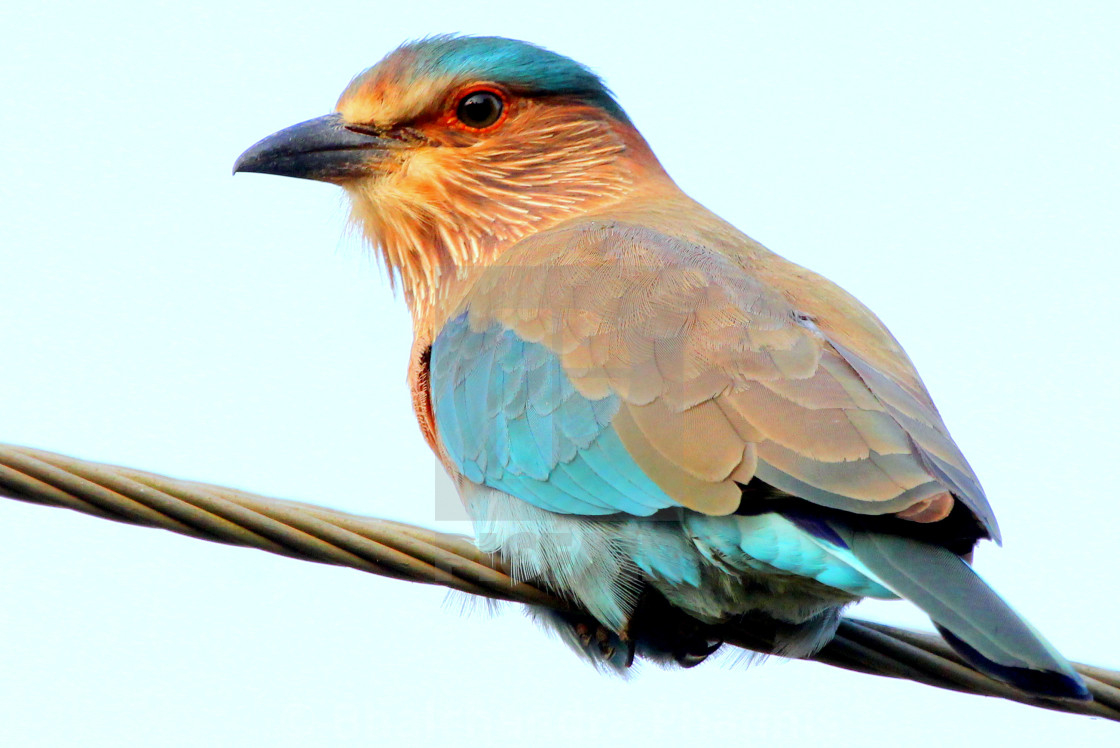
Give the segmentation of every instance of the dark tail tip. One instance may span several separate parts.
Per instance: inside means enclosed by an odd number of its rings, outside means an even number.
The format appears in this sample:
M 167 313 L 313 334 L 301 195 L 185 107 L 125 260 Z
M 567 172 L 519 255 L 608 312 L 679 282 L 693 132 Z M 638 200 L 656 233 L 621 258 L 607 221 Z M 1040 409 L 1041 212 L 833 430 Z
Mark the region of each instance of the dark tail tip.
M 935 623 L 936 627 L 941 635 L 950 646 L 977 670 L 995 679 L 1039 696 L 1086 701 L 1092 700 L 1092 696 L 1083 679 L 1073 670 L 1066 672 L 1020 668 L 999 664 L 987 658 L 947 629 Z

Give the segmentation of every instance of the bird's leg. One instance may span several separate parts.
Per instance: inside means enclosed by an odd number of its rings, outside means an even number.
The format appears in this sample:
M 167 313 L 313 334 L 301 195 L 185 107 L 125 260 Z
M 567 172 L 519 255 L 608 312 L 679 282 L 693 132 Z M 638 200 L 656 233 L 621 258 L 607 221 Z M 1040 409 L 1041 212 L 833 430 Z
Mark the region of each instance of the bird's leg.
M 631 634 L 631 630 L 633 619 L 632 615 L 627 621 L 623 629 L 618 635 L 620 640 L 626 647 L 626 654 L 625 667 L 630 668 L 633 664 L 636 652 L 636 640 Z

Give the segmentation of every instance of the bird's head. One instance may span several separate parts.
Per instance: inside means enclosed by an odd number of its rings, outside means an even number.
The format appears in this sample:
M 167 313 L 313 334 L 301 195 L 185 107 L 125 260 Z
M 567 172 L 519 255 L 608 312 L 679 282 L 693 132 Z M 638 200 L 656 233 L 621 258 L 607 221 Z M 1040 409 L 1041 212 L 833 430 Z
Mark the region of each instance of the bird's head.
M 652 153 L 600 79 L 587 68 L 563 56 L 523 42 L 495 37 L 440 36 L 404 45 L 353 80 L 340 97 L 334 113 L 287 128 L 257 143 L 240 156 L 233 171 L 260 172 L 332 182 L 345 188 L 351 198 L 353 218 L 401 278 L 410 304 L 433 298 L 446 275 L 486 261 L 523 236 L 668 180 Z

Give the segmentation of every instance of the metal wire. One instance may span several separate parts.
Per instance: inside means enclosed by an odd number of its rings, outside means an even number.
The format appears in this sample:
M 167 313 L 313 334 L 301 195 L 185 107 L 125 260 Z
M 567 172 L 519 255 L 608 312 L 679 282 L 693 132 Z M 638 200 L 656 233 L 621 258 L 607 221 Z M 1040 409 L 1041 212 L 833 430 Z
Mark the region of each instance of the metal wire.
M 274 499 L 219 486 L 181 480 L 127 468 L 89 462 L 42 450 L 0 444 L 0 495 L 24 501 L 67 508 L 115 521 L 160 528 L 210 541 L 250 547 L 300 559 L 349 567 L 390 578 L 440 585 L 471 594 L 563 610 L 572 610 L 572 604 L 547 590 L 514 579 L 499 559 L 479 551 L 468 538 L 449 535 L 397 522 L 357 516 L 301 503 Z M 1095 700 L 1088 702 L 1048 699 L 1025 693 L 973 670 L 938 637 L 856 619 L 844 619 L 833 641 L 808 659 L 858 672 L 910 680 L 945 689 L 1002 698 L 1046 709 L 1090 715 L 1120 722 L 1120 672 L 1076 663 Z M 771 652 L 772 642 L 744 625 L 728 624 L 720 630 L 728 644 L 763 653 Z

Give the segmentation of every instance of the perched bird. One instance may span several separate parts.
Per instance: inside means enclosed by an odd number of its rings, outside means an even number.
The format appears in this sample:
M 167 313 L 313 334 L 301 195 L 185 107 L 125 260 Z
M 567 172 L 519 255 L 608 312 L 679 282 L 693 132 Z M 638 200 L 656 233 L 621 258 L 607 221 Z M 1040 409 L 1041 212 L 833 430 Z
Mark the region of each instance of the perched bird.
M 671 180 L 619 104 L 595 73 L 567 58 L 524 42 L 492 37 L 437 36 L 401 46 L 350 83 L 331 114 L 284 129 L 247 149 L 233 168 L 339 184 L 351 198 L 353 219 L 384 258 L 411 311 L 415 338 L 409 371 L 413 404 L 424 436 L 455 481 L 484 549 L 501 555 L 521 577 L 551 586 L 585 613 L 537 613 L 599 667 L 622 670 L 637 656 L 689 667 L 720 647 L 719 624 L 733 620 L 759 627 L 789 657 L 809 654 L 830 641 L 843 607 L 863 597 L 908 599 L 927 613 L 949 644 L 984 673 L 1038 694 L 1086 700 L 1089 691 L 1068 662 L 973 572 L 969 562 L 978 539 L 1000 539 L 992 508 L 903 349 L 874 314 L 830 281 L 775 255 L 686 196 Z

